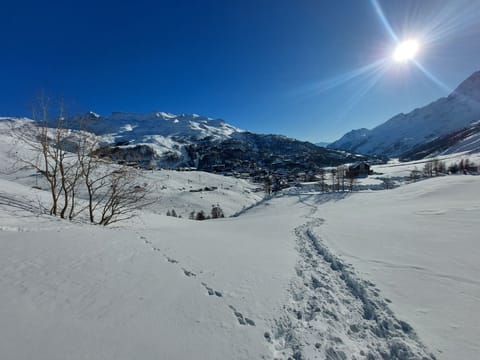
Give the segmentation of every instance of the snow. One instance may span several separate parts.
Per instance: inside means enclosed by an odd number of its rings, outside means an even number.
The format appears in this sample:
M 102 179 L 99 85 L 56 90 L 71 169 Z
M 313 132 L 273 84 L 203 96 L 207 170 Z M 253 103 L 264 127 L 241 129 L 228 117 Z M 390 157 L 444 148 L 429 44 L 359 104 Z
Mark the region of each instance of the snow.
M 443 154 L 454 154 L 464 152 L 480 152 L 480 133 L 476 134 L 474 134 L 460 141 L 443 152 Z
M 480 249 L 478 239 L 480 208 L 477 195 L 480 188 L 480 178 L 468 176 L 452 176 L 432 179 L 388 191 L 359 193 L 351 195 L 346 202 L 326 203 L 318 213 L 326 221 L 319 231 L 326 244 L 361 273 L 363 277 L 376 283 L 384 295 L 392 301 L 392 309 L 402 318 L 413 324 L 420 336 L 441 359 L 474 359 L 480 352 L 480 284 L 478 280 Z
M 137 217 L 110 227 L 92 226 L 80 220 L 66 221 L 46 215 L 42 207 L 48 203 L 48 193 L 30 168 L 12 171 L 18 165 L 15 156 L 31 156 L 27 149 L 14 141 L 8 126 L 1 122 L 0 131 L 0 286 L 0 357 L 8 359 L 234 359 L 381 359 L 474 359 L 480 350 L 480 299 L 478 230 L 480 177 L 462 175 L 441 177 L 400 186 L 394 190 L 320 194 L 313 183 L 267 198 L 254 190 L 259 184 L 203 172 L 139 171 L 139 179 L 149 190 L 147 206 L 138 211 Z M 375 166 L 373 170 L 384 173 L 364 182 L 364 186 L 377 186 L 382 176 L 405 177 L 419 162 L 405 164 L 393 163 Z M 228 218 L 204 221 L 187 220 L 190 211 L 209 210 L 214 203 L 221 206 Z M 164 216 L 172 208 L 183 218 Z M 466 154 L 449 155 L 450 161 L 456 161 Z
M 126 226 L 108 229 L 72 223 L 35 215 L 27 211 L 15 214 L 2 201 L 1 214 L 0 268 L 2 292 L 0 296 L 2 326 L 0 344 L 1 353 L 10 359 L 32 358 L 43 359 L 130 359 L 135 358 L 150 359 L 167 358 L 244 359 L 268 356 L 269 349 L 263 335 L 284 297 L 296 256 L 290 236 L 284 236 L 293 225 L 288 212 L 278 215 L 273 208 L 267 217 L 274 217 L 279 225 L 273 230 L 264 226 L 265 218 L 253 215 L 220 221 L 198 222 L 147 214 Z M 13 192 L 33 199 L 32 190 L 17 184 L 2 181 L 2 196 L 10 197 Z M 245 325 L 240 324 L 239 317 L 245 320 Z
M 408 162 L 401 162 L 396 159 L 392 159 L 386 164 L 372 166 L 372 168 L 374 175 L 369 177 L 371 180 L 385 177 L 396 178 L 404 178 L 403 181 L 407 180 L 412 170 L 417 170 L 422 171 L 425 163 L 433 161 L 429 158 L 420 160 Z M 468 150 L 465 152 L 460 152 L 437 156 L 434 158 L 445 163 L 447 168 L 454 163 L 458 163 L 463 159 L 468 159 L 476 164 L 480 164 L 480 153 L 470 154 Z

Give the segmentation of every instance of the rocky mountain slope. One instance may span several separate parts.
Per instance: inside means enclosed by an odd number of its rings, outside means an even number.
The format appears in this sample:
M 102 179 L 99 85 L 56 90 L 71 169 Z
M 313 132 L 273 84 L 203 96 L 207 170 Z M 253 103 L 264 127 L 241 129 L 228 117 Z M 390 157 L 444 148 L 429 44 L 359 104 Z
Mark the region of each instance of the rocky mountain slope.
M 262 135 L 243 131 L 219 119 L 214 119 L 193 114 L 176 115 L 162 112 L 153 112 L 140 114 L 130 113 L 114 113 L 109 117 L 103 117 L 92 112 L 69 119 L 66 123 L 69 128 L 89 130 L 102 137 L 100 155 L 116 161 L 134 162 L 143 167 L 165 167 L 169 168 L 190 167 L 208 171 L 217 170 L 242 172 L 263 169 L 270 171 L 296 172 L 311 170 L 322 166 L 335 165 L 366 158 L 338 150 L 327 149 L 305 142 L 279 135 Z
M 334 149 L 343 149 L 348 151 L 371 155 L 395 157 L 413 149 L 417 146 L 428 143 L 438 138 L 459 130 L 466 128 L 480 119 L 480 71 L 473 74 L 459 85 L 448 97 L 441 98 L 424 107 L 416 109 L 407 114 L 399 114 L 371 130 L 365 129 L 353 130 L 327 147 Z
M 480 122 L 477 122 L 467 128 L 455 131 L 425 144 L 421 144 L 408 151 L 400 156 L 401 161 L 405 161 L 418 160 L 427 157 L 431 157 L 441 155 L 445 155 L 462 152 L 472 153 L 476 152 L 480 152 Z

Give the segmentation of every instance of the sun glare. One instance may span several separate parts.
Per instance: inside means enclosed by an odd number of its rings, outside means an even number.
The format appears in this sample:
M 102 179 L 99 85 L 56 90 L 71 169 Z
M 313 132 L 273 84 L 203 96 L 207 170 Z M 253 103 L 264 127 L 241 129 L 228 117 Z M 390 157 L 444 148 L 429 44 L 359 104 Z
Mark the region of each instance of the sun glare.
M 399 43 L 395 50 L 393 54 L 393 59 L 397 62 L 404 63 L 410 60 L 413 60 L 417 54 L 419 50 L 419 41 L 412 39 Z

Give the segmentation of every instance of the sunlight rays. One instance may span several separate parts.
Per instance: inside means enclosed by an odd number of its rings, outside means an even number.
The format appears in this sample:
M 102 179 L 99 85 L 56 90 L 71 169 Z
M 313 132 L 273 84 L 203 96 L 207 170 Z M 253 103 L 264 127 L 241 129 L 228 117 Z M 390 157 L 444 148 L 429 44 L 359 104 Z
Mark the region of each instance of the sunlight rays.
M 370 0 L 371 3 L 374 9 L 376 14 L 378 15 L 379 19 L 387 31 L 387 32 L 392 38 L 395 42 L 399 41 L 398 37 L 392 28 L 383 11 L 383 10 L 377 0 Z
M 321 94 L 334 89 L 341 88 L 345 90 L 345 101 L 338 119 L 343 118 L 384 78 L 392 71 L 400 71 L 403 76 L 408 76 L 409 69 L 418 69 L 420 74 L 447 93 L 451 93 L 453 89 L 446 84 L 427 68 L 417 57 L 418 51 L 422 57 L 434 53 L 436 47 L 448 45 L 449 41 L 464 37 L 480 35 L 480 26 L 477 26 L 480 15 L 480 1 L 458 0 L 454 2 L 429 4 L 422 2 L 412 2 L 410 8 L 403 8 L 402 21 L 391 24 L 379 0 L 370 0 L 370 5 L 382 26 L 391 39 L 391 43 L 386 52 L 380 55 L 378 60 L 366 65 L 350 70 L 327 79 L 304 85 L 291 91 L 290 95 L 301 101 L 309 98 L 313 98 Z
M 438 86 L 444 90 L 449 93 L 453 90 L 452 88 L 448 86 L 435 76 L 422 65 L 422 64 L 415 60 L 413 60 L 413 62 L 420 71 L 428 78 Z
M 479 32 L 478 21 L 480 14 L 480 2 L 464 1 L 458 0 L 454 3 L 446 3 L 434 14 L 426 22 L 419 19 L 415 24 L 417 27 L 421 25 L 421 32 L 427 41 L 431 43 L 442 42 L 474 32 Z
M 475 2 L 463 0 L 458 0 L 454 3 L 442 3 L 442 6 L 436 6 L 435 9 L 422 9 L 423 3 L 415 3 L 415 9 L 409 9 L 409 13 L 403 24 L 403 36 L 412 36 L 412 31 L 415 36 L 420 36 L 422 40 L 422 44 L 427 46 L 437 43 L 445 42 L 451 38 L 458 37 L 472 33 L 480 33 L 480 30 L 477 25 L 480 14 L 480 2 Z M 396 44 L 397 48 L 394 58 L 401 63 L 405 63 L 409 60 L 430 80 L 446 92 L 451 92 L 453 89 L 444 83 L 424 66 L 418 59 L 414 59 L 414 55 L 406 54 L 398 54 L 398 49 L 402 44 L 399 37 L 391 25 L 378 1 L 379 0 L 369 0 L 381 23 L 387 32 L 392 38 Z M 425 21 L 426 15 L 428 13 L 428 21 Z
M 342 86 L 355 80 L 359 78 L 367 78 L 371 75 L 375 73 L 380 69 L 385 66 L 385 59 L 380 59 L 373 63 L 338 75 L 334 77 L 321 81 L 306 85 L 293 91 L 292 94 L 296 95 L 307 96 L 315 96 L 323 92 Z
M 356 88 L 355 92 L 347 99 L 342 110 L 338 116 L 338 120 L 341 120 L 348 115 L 357 104 L 372 90 L 388 71 L 390 67 L 389 63 L 383 60 L 382 62 L 382 66 L 378 66 L 373 70 L 366 76 L 359 79 L 359 84 Z

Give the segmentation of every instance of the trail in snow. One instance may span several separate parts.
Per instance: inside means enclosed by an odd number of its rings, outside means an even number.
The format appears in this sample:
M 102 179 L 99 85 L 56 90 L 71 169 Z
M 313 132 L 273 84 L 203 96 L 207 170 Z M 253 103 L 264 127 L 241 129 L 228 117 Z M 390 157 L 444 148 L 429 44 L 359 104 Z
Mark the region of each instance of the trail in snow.
M 306 223 L 295 229 L 299 259 L 296 269 L 296 278 L 292 281 L 290 289 L 291 300 L 282 310 L 282 315 L 273 322 L 272 334 L 266 333 L 265 338 L 271 345 L 275 359 L 325 359 L 330 360 L 354 358 L 402 360 L 407 359 L 436 359 L 424 346 L 410 325 L 403 321 L 397 319 L 373 284 L 360 279 L 351 267 L 345 264 L 329 252 L 321 240 L 314 232 L 316 228 L 322 225 L 323 219 L 313 217 L 318 208 L 318 202 L 314 204 L 301 197 L 300 201 L 310 208 L 310 214 L 306 216 Z M 341 194 L 323 196 L 320 202 L 338 200 L 346 196 Z
M 177 266 L 182 273 L 188 278 L 197 278 L 198 275 L 199 279 L 203 273 L 203 271 L 196 272 L 180 265 L 180 261 L 174 258 L 169 256 L 163 251 L 158 247 L 154 246 L 152 241 L 149 240 L 144 236 L 137 233 L 140 238 L 146 245 L 150 246 L 153 251 L 160 252 L 163 256 L 164 260 L 173 265 Z M 227 304 L 228 309 L 230 309 L 240 325 L 244 325 L 255 326 L 255 321 L 250 318 L 246 316 L 241 312 L 236 309 L 233 305 Z M 214 288 L 210 286 L 204 281 L 200 281 L 200 285 L 204 288 L 208 296 L 212 296 L 216 298 L 223 298 L 223 292 Z

